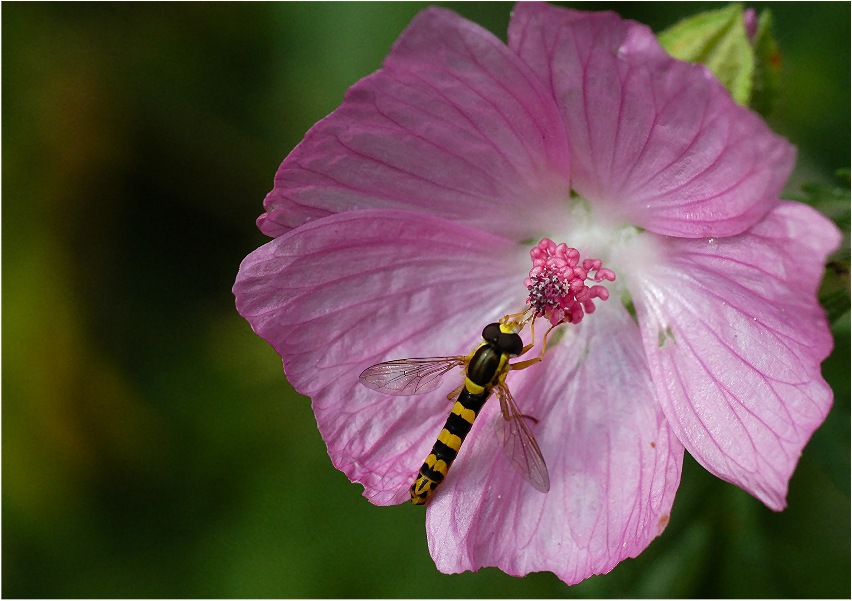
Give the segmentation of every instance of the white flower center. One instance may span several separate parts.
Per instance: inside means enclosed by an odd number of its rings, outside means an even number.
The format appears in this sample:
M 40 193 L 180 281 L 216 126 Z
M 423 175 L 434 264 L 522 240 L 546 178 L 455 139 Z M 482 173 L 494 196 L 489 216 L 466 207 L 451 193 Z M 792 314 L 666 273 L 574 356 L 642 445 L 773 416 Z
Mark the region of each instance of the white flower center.
M 560 224 L 554 224 L 554 229 L 543 234 L 554 240 L 563 241 L 579 250 L 583 256 L 592 256 L 599 259 L 618 276 L 616 281 L 607 284 L 611 294 L 618 297 L 625 294 L 631 280 L 638 279 L 647 267 L 658 263 L 660 251 L 658 238 L 653 234 L 644 231 L 631 224 L 612 220 L 581 197 L 573 197 L 565 221 Z

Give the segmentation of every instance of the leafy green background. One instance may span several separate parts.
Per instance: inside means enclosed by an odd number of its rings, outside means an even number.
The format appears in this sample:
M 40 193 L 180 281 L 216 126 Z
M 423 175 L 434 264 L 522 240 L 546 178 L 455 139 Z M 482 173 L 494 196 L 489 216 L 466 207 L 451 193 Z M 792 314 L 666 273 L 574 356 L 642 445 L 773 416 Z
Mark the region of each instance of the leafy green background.
M 422 511 L 409 506 L 375 508 L 330 464 L 309 406 L 284 380 L 279 358 L 235 312 L 230 291 L 241 258 L 266 240 L 253 226 L 278 165 L 313 123 L 337 107 L 347 87 L 378 67 L 394 39 L 423 4 L 107 4 L 2 4 L 2 281 L 3 287 L 2 592 L 5 597 L 672 597 L 848 597 L 850 593 L 849 317 L 835 325 L 837 346 L 824 371 L 836 391 L 836 407 L 805 451 L 791 485 L 788 510 L 777 515 L 735 487 L 719 482 L 688 458 L 669 528 L 642 556 L 570 589 L 548 572 L 517 580 L 492 569 L 455 576 L 439 575 L 427 554 Z M 791 193 L 806 182 L 834 186 L 834 170 L 850 165 L 850 4 L 771 3 L 783 58 L 782 91 L 770 123 L 801 148 Z M 614 9 L 660 30 L 708 5 L 624 3 Z M 451 7 L 504 37 L 511 4 L 458 4 Z

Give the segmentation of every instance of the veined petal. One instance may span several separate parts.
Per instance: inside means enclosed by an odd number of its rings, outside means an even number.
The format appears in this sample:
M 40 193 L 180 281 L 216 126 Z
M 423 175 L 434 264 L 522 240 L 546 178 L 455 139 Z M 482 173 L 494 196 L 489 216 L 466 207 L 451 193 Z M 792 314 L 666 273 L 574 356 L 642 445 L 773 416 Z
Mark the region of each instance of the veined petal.
M 549 350 L 543 362 L 507 378 L 521 411 L 539 421 L 529 424 L 543 452 L 550 472 L 551 491 L 541 494 L 515 472 L 499 448 L 492 421 L 501 419 L 496 401 L 488 402 L 449 474 L 427 509 L 427 529 L 430 551 L 439 569 L 451 573 L 493 566 L 518 577 L 532 571 L 550 570 L 570 585 L 591 575 L 608 572 L 622 559 L 638 555 L 666 526 L 680 475 L 684 449 L 670 429 L 656 401 L 637 326 L 619 305 L 602 306 L 595 314 L 567 331 L 564 338 Z
M 771 508 L 780 511 L 785 505 L 788 483 L 804 446 L 826 415 L 832 403 L 832 392 L 820 374 L 820 363 L 833 347 L 828 325 L 815 293 L 826 255 L 839 245 L 839 233 L 834 225 L 808 206 L 784 202 L 755 227 L 736 237 L 703 241 L 667 240 L 667 256 L 659 266 L 650 266 L 642 287 L 633 294 L 657 393 L 668 420 L 689 452 L 710 472 L 747 490 Z
M 517 239 L 529 238 L 536 229 L 531 216 L 545 223 L 549 212 L 555 212 L 569 195 L 567 142 L 561 117 L 552 98 L 524 63 L 491 33 L 449 11 L 432 7 L 420 13 L 396 42 L 382 69 L 351 87 L 339 109 L 313 127 L 282 164 L 264 204 L 266 213 L 257 221 L 263 232 L 274 237 L 311 219 L 357 208 L 407 209 L 428 213 Z
M 772 132 L 756 114 L 735 104 L 726 89 L 702 66 L 676 61 L 664 51 L 649 28 L 611 13 L 583 13 L 535 3 L 518 3 L 509 28 L 509 44 L 536 72 L 540 80 L 549 86 L 560 107 L 568 132 L 572 161 L 572 185 L 584 198 L 606 205 L 615 217 L 660 234 L 693 238 L 732 235 L 745 231 L 773 207 L 796 159 L 793 146 Z
M 372 364 L 392 359 L 470 353 L 485 325 L 522 305 L 526 292 L 521 283 L 525 260 L 523 249 L 505 239 L 438 218 L 404 211 L 353 211 L 324 218 L 297 228 L 257 249 L 243 261 L 234 288 L 238 310 L 282 357 L 287 378 L 298 392 L 311 397 L 318 424 L 334 465 L 365 486 L 365 496 L 378 505 L 407 501 L 408 489 L 452 406 L 444 396 L 462 381 L 460 372 L 452 371 L 442 389 L 421 397 L 390 397 L 359 385 L 359 373 Z

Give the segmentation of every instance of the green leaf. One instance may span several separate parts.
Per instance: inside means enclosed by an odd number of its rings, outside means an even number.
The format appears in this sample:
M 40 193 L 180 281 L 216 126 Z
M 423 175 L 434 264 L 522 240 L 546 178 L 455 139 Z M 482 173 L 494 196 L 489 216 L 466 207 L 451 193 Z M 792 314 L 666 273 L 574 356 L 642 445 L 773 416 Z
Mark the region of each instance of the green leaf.
M 743 105 L 748 105 L 751 98 L 753 78 L 755 70 L 755 53 L 749 40 L 745 27 L 743 8 L 741 4 L 732 4 L 721 9 L 705 12 L 686 19 L 674 25 L 659 35 L 659 41 L 672 56 L 681 60 L 701 63 L 708 67 L 731 93 L 736 102 Z
M 783 197 L 802 202 L 813 207 L 833 221 L 844 233 L 848 237 L 850 230 L 850 207 L 852 203 L 852 190 L 850 190 L 850 171 L 846 169 L 840 169 L 836 171 L 835 176 L 844 185 L 835 185 L 815 183 L 806 183 L 802 185 L 800 193 L 787 194 Z
M 772 31 L 772 19 L 770 11 L 766 9 L 761 12 L 757 22 L 757 29 L 752 43 L 755 56 L 754 70 L 752 84 L 752 93 L 750 105 L 753 109 L 765 116 L 771 111 L 774 99 L 778 94 L 780 83 L 781 59 L 779 48 Z

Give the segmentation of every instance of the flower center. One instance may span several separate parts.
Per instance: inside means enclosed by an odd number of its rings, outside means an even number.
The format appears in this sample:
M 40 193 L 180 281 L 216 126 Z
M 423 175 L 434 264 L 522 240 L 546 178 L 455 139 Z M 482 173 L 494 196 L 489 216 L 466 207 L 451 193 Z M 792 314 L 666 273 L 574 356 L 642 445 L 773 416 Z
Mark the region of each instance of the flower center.
M 524 283 L 529 291 L 527 305 L 532 310 L 534 319 L 543 316 L 554 326 L 564 323 L 578 324 L 586 314 L 594 313 L 595 308 L 594 299 L 607 300 L 610 292 L 602 285 L 587 285 L 587 281 L 601 282 L 604 280 L 615 281 L 616 275 L 612 270 L 602 266 L 602 261 L 598 259 L 582 259 L 580 253 L 577 249 L 569 247 L 564 243 L 558 244 L 547 238 L 543 238 L 529 253 L 534 265 Z

